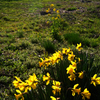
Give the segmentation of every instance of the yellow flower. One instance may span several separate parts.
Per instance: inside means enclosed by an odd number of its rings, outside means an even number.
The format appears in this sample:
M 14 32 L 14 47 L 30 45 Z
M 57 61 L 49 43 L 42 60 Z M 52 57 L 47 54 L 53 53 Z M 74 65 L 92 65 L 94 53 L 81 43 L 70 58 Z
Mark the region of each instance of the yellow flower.
M 59 10 L 58 10 L 55 12 L 59 13 Z
M 51 74 L 47 73 L 47 78 L 44 74 L 43 77 L 43 81 L 46 81 L 47 80 L 46 84 L 47 86 L 50 82 L 50 75 Z
M 79 57 L 77 58 L 79 63 L 80 63 L 81 59 Z
M 22 98 L 20 99 L 24 100 L 23 94 L 22 94 L 20 90 L 16 90 L 17 93 L 20 93 L 18 95 L 14 94 L 16 98 L 16 100 L 18 100 L 21 96 Z
M 20 82 L 22 82 L 22 81 L 19 77 L 15 76 L 16 80 L 13 81 L 13 86 L 14 84 L 15 88 L 18 88 Z
M 81 42 L 79 45 L 78 43 L 76 49 L 79 51 L 81 51 L 82 47 L 81 46 Z
M 18 82 L 22 82 L 22 80 L 18 77 L 15 76 L 15 77 Z
M 50 14 L 49 12 L 48 16 L 52 15 Z
M 86 87 L 82 93 L 81 91 L 82 99 L 85 100 L 85 96 L 87 99 L 90 99 L 91 94 L 87 89 Z
M 30 91 L 31 89 L 30 85 L 29 87 L 28 85 L 26 88 L 25 86 L 25 91 L 23 92 L 27 93 L 29 89 Z
M 50 65 L 51 63 L 52 65 L 59 62 L 59 60 L 63 60 L 63 53 L 62 55 L 61 51 L 57 51 L 59 52 L 54 53 L 51 57 L 47 58 L 46 57 L 44 61 L 41 57 L 42 62 L 39 62 L 39 66 L 42 67 L 40 66 L 44 66 L 46 70 L 46 67 Z
M 49 22 L 50 21 L 45 22 L 48 24 Z
M 68 77 L 70 81 L 74 81 L 76 78 L 75 74 L 72 74 L 69 76 Z
M 50 11 L 50 8 L 48 8 L 48 11 Z
M 52 96 L 50 96 L 51 100 L 56 100 L 56 98 Z
M 62 53 L 68 55 L 66 54 L 70 53 L 71 49 L 69 48 L 70 49 L 66 48 L 61 48 L 63 49 L 62 52 Z
M 24 82 L 20 82 L 22 83 L 19 83 L 18 88 L 22 91 L 24 91 L 26 86 L 28 85 L 28 84 Z
M 56 8 L 54 8 L 53 11 L 56 11 Z
M 91 76 L 91 85 L 92 83 L 95 87 L 96 85 L 97 83 L 97 85 L 100 84 L 100 78 L 99 76 L 98 78 L 96 73 L 92 78 Z M 96 79 L 96 77 L 97 77 L 97 78 Z
M 67 55 L 67 48 L 62 48 L 62 53 Z
M 61 52 L 62 51 L 57 51 L 59 52 L 54 53 L 52 57 L 52 65 L 59 62 L 60 59 L 63 60 L 63 56 Z
M 60 18 L 60 17 L 59 13 L 57 16 Z
M 75 67 L 74 67 L 71 65 L 70 64 L 68 68 L 66 68 L 67 72 L 67 74 L 73 74 L 75 71 Z
M 51 4 L 50 7 L 53 7 L 54 5 L 55 4 Z
M 18 88 L 19 82 L 15 80 L 14 79 L 13 84 L 15 87 L 16 88 Z
M 68 55 L 71 51 L 70 47 L 68 50 L 67 48 L 67 50 Z
M 47 14 L 49 11 L 50 10 L 46 10 Z
M 40 58 L 42 62 L 39 62 L 39 66 L 41 67 L 44 63 L 42 58 Z
M 54 20 L 54 17 L 52 17 L 52 20 Z
M 57 17 L 54 19 L 57 20 L 59 18 Z
M 31 76 L 27 79 L 29 80 L 26 80 L 26 83 L 34 89 L 36 89 L 36 86 L 38 82 L 37 78 L 34 72 L 33 75 L 29 75 Z
M 81 88 L 77 89 L 76 89 L 79 84 L 75 84 L 71 91 L 72 91 L 72 96 L 76 96 L 75 95 L 76 92 L 79 96 L 80 91 L 81 93 Z
M 81 80 L 83 78 L 84 72 L 82 71 L 78 73 L 80 75 L 78 76 Z
M 42 66 L 46 67 L 44 68 L 47 69 L 45 68 L 51 64 L 51 59 L 47 58 L 46 57 L 44 61 L 41 57 L 42 62 L 39 62 L 39 66 L 41 67 Z
M 62 84 L 58 81 L 54 81 L 53 79 L 53 86 L 51 87 L 55 90 L 52 90 L 52 91 L 54 95 L 58 92 L 59 92 L 59 95 L 61 90 L 60 84 Z
M 77 68 L 77 63 L 73 61 L 71 61 L 72 66 L 76 68 Z
M 75 56 L 72 51 L 71 54 L 68 54 L 68 59 L 69 61 L 73 61 Z

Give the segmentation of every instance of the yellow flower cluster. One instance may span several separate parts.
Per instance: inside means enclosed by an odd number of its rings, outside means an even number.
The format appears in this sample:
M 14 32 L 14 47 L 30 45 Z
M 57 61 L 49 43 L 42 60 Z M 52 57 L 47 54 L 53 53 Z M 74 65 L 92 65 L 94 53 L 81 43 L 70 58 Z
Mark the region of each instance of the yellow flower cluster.
M 56 98 L 52 96 L 49 97 L 53 100 L 56 100 Z
M 72 53 L 74 52 L 69 49 L 71 48 L 67 49 L 64 48 L 63 50 L 65 51 L 63 51 L 67 56 L 68 54 L 68 60 L 69 60 L 71 64 L 70 63 L 69 67 L 66 68 L 67 72 L 67 74 L 70 74 L 70 76 L 68 76 L 68 77 L 70 81 L 74 81 L 76 79 L 76 75 L 75 75 L 77 68 L 77 63 L 81 62 L 80 61 L 80 60 L 81 59 L 76 57 L 76 59 L 75 59 L 75 55 Z M 78 76 L 81 80 L 82 79 L 84 74 L 82 70 L 81 72 L 77 73 L 80 75 Z M 80 44 L 77 44 L 76 50 L 77 48 L 79 52 L 82 48 L 81 46 L 81 42 Z M 78 59 L 78 62 L 76 62 L 76 60 L 77 58 Z
M 46 11 L 48 14 L 50 12 L 50 8 L 49 7 Z
M 47 86 L 50 82 L 50 75 L 51 74 L 47 73 L 47 78 L 44 74 L 43 77 L 43 81 L 46 81 L 47 80 L 46 84 Z
M 90 99 L 91 94 L 87 89 L 86 87 L 82 93 L 81 91 L 82 99 L 85 100 L 85 96 L 87 99 Z
M 60 85 L 62 84 L 58 81 L 53 80 L 52 90 L 53 89 L 52 91 L 54 95 L 58 94 L 59 93 L 60 94 L 61 89 Z M 50 74 L 48 73 L 47 72 L 47 76 L 43 75 L 43 81 L 47 81 L 46 84 L 47 85 L 51 82 L 49 81 L 53 79 L 51 77 L 50 79 Z M 53 100 L 56 100 L 56 98 L 52 96 L 49 97 Z
M 69 80 L 72 81 L 76 79 L 76 75 L 75 74 L 77 73 L 75 73 L 77 69 L 77 63 L 81 63 L 80 62 L 80 58 L 77 58 L 76 56 L 76 59 L 78 59 L 78 62 L 76 62 L 75 58 L 75 55 L 74 55 L 72 50 L 69 48 L 63 48 L 62 51 L 59 51 L 53 54 L 54 55 L 50 57 L 45 59 L 44 61 L 42 58 L 42 62 L 39 62 L 40 67 L 43 66 L 47 67 L 47 65 L 48 67 L 51 63 L 52 65 L 59 62 L 59 60 L 63 60 L 63 55 L 67 55 L 68 56 L 68 60 L 69 60 L 71 64 L 70 63 L 69 67 L 66 68 L 67 72 L 67 74 L 70 74 L 70 76 L 68 76 Z M 91 93 L 89 93 L 89 92 L 86 87 L 83 92 L 81 92 L 81 88 L 76 88 L 80 85 L 79 84 L 75 84 L 73 88 L 71 89 L 72 93 L 72 97 L 73 95 L 74 97 L 76 92 L 79 96 L 80 93 L 82 95 L 82 99 L 85 100 L 85 98 L 90 99 Z M 56 81 L 53 80 L 53 84 L 52 89 L 53 89 L 52 91 L 54 95 L 57 93 L 61 94 L 60 93 L 61 89 L 60 84 L 60 82 Z M 43 78 L 44 82 L 46 79 L 47 81 L 46 85 L 48 85 L 50 80 L 50 75 L 51 74 L 47 73 L 47 78 L 44 74 Z M 94 83 L 92 84 L 97 84 L 95 83 L 99 84 L 98 80 L 100 79 L 95 77 L 97 76 L 95 75 L 92 79 L 91 77 L 92 82 L 91 80 L 91 84 Z M 81 79 L 83 78 L 84 72 L 85 71 L 78 72 L 79 76 L 77 76 Z M 82 43 L 78 44 L 77 45 L 76 49 L 79 51 L 82 49 L 81 44 Z M 49 97 L 53 100 L 56 100 L 56 98 L 52 96 Z
M 100 78 L 99 76 L 98 78 L 96 73 L 92 78 L 91 76 L 91 84 L 95 85 L 93 86 L 100 85 Z M 96 79 L 96 77 L 97 77 L 97 78 Z
M 81 59 L 80 61 L 80 58 L 75 57 L 75 55 L 74 55 L 72 50 L 69 48 L 63 48 L 62 51 L 55 52 L 51 57 L 47 58 L 46 57 L 44 61 L 41 57 L 42 62 L 39 62 L 39 66 L 41 67 L 42 66 L 46 67 L 45 68 L 52 64 L 53 66 L 56 62 L 57 63 L 61 60 L 63 60 L 63 56 L 66 55 L 67 55 L 68 59 L 68 60 L 71 64 L 66 68 L 67 72 L 66 73 L 70 75 L 68 77 L 70 81 L 74 81 L 76 78 L 76 74 L 78 74 L 78 77 L 81 79 L 83 79 L 84 75 L 84 72 L 86 71 L 76 72 L 77 70 L 77 64 L 80 63 Z M 14 84 L 15 88 L 17 88 L 16 92 L 20 94 L 14 94 L 16 98 L 16 100 L 18 100 L 20 98 L 23 100 L 24 100 L 23 94 L 26 93 L 32 89 L 30 88 L 36 89 L 38 82 L 39 82 L 34 72 L 32 76 L 31 74 L 30 77 L 24 82 L 19 78 L 15 76 L 16 80 L 13 81 L 13 86 Z M 43 75 L 43 81 L 46 81 L 46 84 L 47 86 L 50 82 L 50 80 L 53 80 L 53 83 L 52 87 L 52 91 L 54 95 L 60 95 L 61 93 L 61 82 L 57 81 L 56 81 L 52 79 L 49 73 L 45 74 L 47 75 Z M 81 91 L 81 87 L 79 87 L 79 84 L 76 84 L 72 87 L 74 88 L 68 88 L 71 89 L 72 93 L 72 96 L 75 96 L 76 92 L 79 95 L 81 95 L 83 100 L 85 100 L 85 98 L 90 99 L 91 95 L 91 94 L 86 87 L 82 93 Z M 99 76 L 98 78 L 96 73 L 92 78 L 91 76 L 91 83 L 89 84 L 93 84 L 95 86 L 99 84 L 100 84 L 100 78 Z M 81 44 L 82 43 L 78 44 L 77 45 L 76 50 L 77 48 L 79 52 L 82 49 Z M 52 96 L 49 97 L 53 100 L 57 100 L 61 98 L 56 98 Z
M 39 62 L 39 65 L 40 67 L 43 66 L 46 68 L 47 67 L 50 65 L 55 65 L 53 64 L 60 62 L 58 61 L 63 60 L 63 56 L 64 54 L 68 56 L 68 60 L 72 63 L 69 65 L 70 66 L 66 68 L 67 72 L 67 74 L 71 74 L 70 75 L 68 78 L 72 81 L 76 79 L 75 72 L 76 69 L 77 71 L 77 64 L 79 61 L 80 63 L 80 58 L 76 58 L 78 59 L 78 62 L 75 61 L 77 60 L 74 60 L 75 56 L 73 53 L 73 51 L 69 48 L 62 48 L 62 51 L 59 51 L 55 53 L 50 57 L 49 58 L 45 58 L 45 59 L 44 61 L 41 57 L 42 62 Z M 81 78 L 82 79 L 84 74 L 82 70 L 80 73 L 79 71 L 79 78 Z M 78 47 L 78 44 L 77 45 Z
M 54 95 L 57 93 L 61 94 L 60 93 L 61 89 L 60 84 L 62 84 L 58 81 L 54 81 L 53 79 L 53 84 L 52 88 L 53 90 L 52 91 Z
M 81 45 L 82 46 L 81 42 L 79 45 L 78 43 L 76 49 L 79 51 L 83 50 L 82 49 Z
M 63 60 L 63 56 L 61 52 L 62 51 L 57 51 L 59 52 L 54 53 L 51 57 L 47 58 L 46 57 L 44 61 L 41 57 L 42 62 L 39 62 L 39 66 L 41 67 L 42 66 L 46 67 L 45 68 L 52 64 L 53 66 L 56 62 L 57 63 L 61 60 L 59 59 Z
M 46 11 L 48 14 L 49 17 L 51 15 L 50 12 L 53 11 L 57 13 L 57 17 L 53 18 L 55 17 L 52 17 L 52 20 L 56 20 L 61 17 L 59 13 L 61 12 L 55 8 L 54 9 L 54 4 L 52 4 L 51 3 L 50 8 L 49 7 Z M 47 24 L 48 24 L 48 23 L 47 22 Z
M 24 100 L 23 94 L 27 93 L 29 89 L 30 90 L 32 89 L 30 88 L 36 89 L 36 85 L 38 84 L 38 81 L 36 76 L 34 72 L 32 76 L 31 74 L 30 76 L 27 81 L 26 79 L 24 83 L 20 78 L 19 78 L 15 76 L 16 80 L 13 81 L 13 86 L 14 84 L 15 88 L 17 88 L 16 92 L 20 94 L 14 94 L 16 98 L 16 100 L 18 100 L 21 96 L 22 98 L 22 100 Z M 19 89 L 19 90 L 18 91 L 18 89 Z
M 85 100 L 85 98 L 90 99 L 91 94 L 87 89 L 86 87 L 83 92 L 81 92 L 81 88 L 76 88 L 80 85 L 79 84 L 75 84 L 73 88 L 71 89 L 72 93 L 72 97 L 73 95 L 74 97 L 76 92 L 79 96 L 80 93 L 82 95 L 82 99 Z

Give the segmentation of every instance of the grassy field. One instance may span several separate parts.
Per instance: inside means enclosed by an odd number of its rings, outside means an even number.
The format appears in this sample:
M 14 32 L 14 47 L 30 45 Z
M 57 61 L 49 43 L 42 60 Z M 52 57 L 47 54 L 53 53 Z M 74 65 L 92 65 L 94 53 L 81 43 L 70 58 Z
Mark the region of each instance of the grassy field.
M 100 66 L 100 0 L 91 0 L 91 2 L 86 2 L 86 0 L 83 4 L 80 0 L 74 1 L 76 0 L 24 0 L 12 1 L 14 0 L 5 1 L 1 0 L 0 3 L 0 100 L 13 100 L 15 90 L 12 84 L 13 79 L 14 81 L 14 76 L 17 76 L 24 80 L 28 78 L 28 76 L 34 72 L 38 75 L 39 73 L 43 73 L 39 66 L 38 62 L 39 62 L 41 57 L 42 58 L 47 57 L 53 53 L 58 50 L 60 50 L 65 47 L 70 47 L 74 49 L 77 44 L 81 42 L 82 44 L 83 50 L 87 52 L 95 55 L 95 63 L 93 64 L 99 64 Z M 61 20 L 62 19 L 64 20 L 60 22 L 61 26 L 57 26 L 57 33 L 55 36 L 52 31 L 52 23 L 53 25 L 51 18 L 57 14 L 51 12 L 50 16 L 45 12 L 49 7 L 52 3 L 56 6 L 54 7 L 60 11 Z

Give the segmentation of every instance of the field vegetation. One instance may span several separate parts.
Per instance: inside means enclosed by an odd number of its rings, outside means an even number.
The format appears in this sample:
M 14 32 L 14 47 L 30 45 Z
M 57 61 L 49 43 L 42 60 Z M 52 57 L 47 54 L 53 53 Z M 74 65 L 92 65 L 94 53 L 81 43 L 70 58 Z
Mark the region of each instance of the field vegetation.
M 85 51 L 87 55 L 89 54 L 94 57 L 93 66 L 98 66 L 98 76 L 100 76 L 100 0 L 84 0 L 84 3 L 79 0 L 1 0 L 0 3 L 0 100 L 14 100 L 15 98 L 14 94 L 15 92 L 15 88 L 12 83 L 15 78 L 15 76 L 20 77 L 23 81 L 29 78 L 29 75 L 32 75 L 34 72 L 38 77 L 42 77 L 38 75 L 40 75 L 44 74 L 44 68 L 40 67 L 39 66 L 40 59 L 42 58 L 44 59 L 50 56 L 54 53 L 59 50 L 62 50 L 62 48 L 68 48 L 70 47 L 74 52 L 77 45 L 77 44 L 82 43 L 82 48 L 83 54 Z M 50 11 L 47 11 L 50 6 L 50 4 L 54 4 L 54 6 L 58 12 L 54 12 L 51 8 Z

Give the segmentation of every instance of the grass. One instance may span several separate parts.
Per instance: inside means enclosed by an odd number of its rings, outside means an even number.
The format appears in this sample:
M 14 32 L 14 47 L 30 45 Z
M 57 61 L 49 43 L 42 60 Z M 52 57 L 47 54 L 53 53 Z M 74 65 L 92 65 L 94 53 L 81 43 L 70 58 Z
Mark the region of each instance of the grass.
M 71 44 L 76 44 L 79 43 L 77 44 L 82 43 L 82 38 L 81 40 L 80 34 L 74 33 L 68 33 L 64 34 L 65 41 L 66 40 Z
M 67 11 L 73 11 L 77 9 L 76 7 L 72 7 L 67 9 L 69 10 Z
M 14 98 L 13 92 L 14 94 L 15 90 L 12 84 L 13 79 L 14 81 L 14 76 L 17 76 L 24 80 L 24 79 L 28 78 L 28 76 L 34 72 L 37 74 L 42 73 L 42 70 L 38 67 L 38 63 L 40 59 L 40 57 L 42 58 L 46 56 L 46 51 L 50 51 L 48 54 L 49 56 L 51 52 L 55 52 L 55 50 L 60 50 L 63 47 L 69 47 L 67 46 L 73 47 L 73 43 L 75 46 L 78 42 L 82 42 L 84 49 L 84 51 L 95 54 L 95 65 L 98 59 L 100 60 L 100 26 L 99 28 L 100 23 L 99 6 L 100 1 L 99 0 L 87 3 L 81 3 L 80 1 L 66 0 L 61 1 L 61 0 L 30 0 L 7 1 L 2 0 L 1 2 L 0 0 L 0 98 L 1 100 L 4 98 L 10 100 Z M 52 38 L 51 32 L 51 28 L 52 22 L 48 25 L 47 26 L 46 21 L 50 20 L 53 15 L 52 13 L 52 15 L 48 17 L 48 15 L 41 15 L 39 12 L 44 11 L 48 8 L 51 3 L 55 4 L 56 8 L 60 10 L 60 14 L 61 16 L 64 20 L 65 21 L 61 23 L 63 27 L 60 27 L 60 31 L 56 34 L 61 34 Z M 53 42 L 50 42 L 45 41 L 44 44 L 45 46 L 41 45 L 41 44 L 43 40 L 49 40 Z M 64 41 L 60 40 L 60 36 L 61 36 L 63 40 Z M 100 65 L 100 62 L 98 62 L 98 65 Z M 71 9 L 71 11 L 69 10 L 67 9 Z M 56 49 L 54 47 L 55 44 Z M 63 12 L 66 11 L 66 13 Z M 49 46 L 48 45 L 49 42 Z
M 48 41 L 43 41 L 42 45 L 48 53 L 54 53 L 56 50 L 55 46 L 51 41 L 47 40 Z

